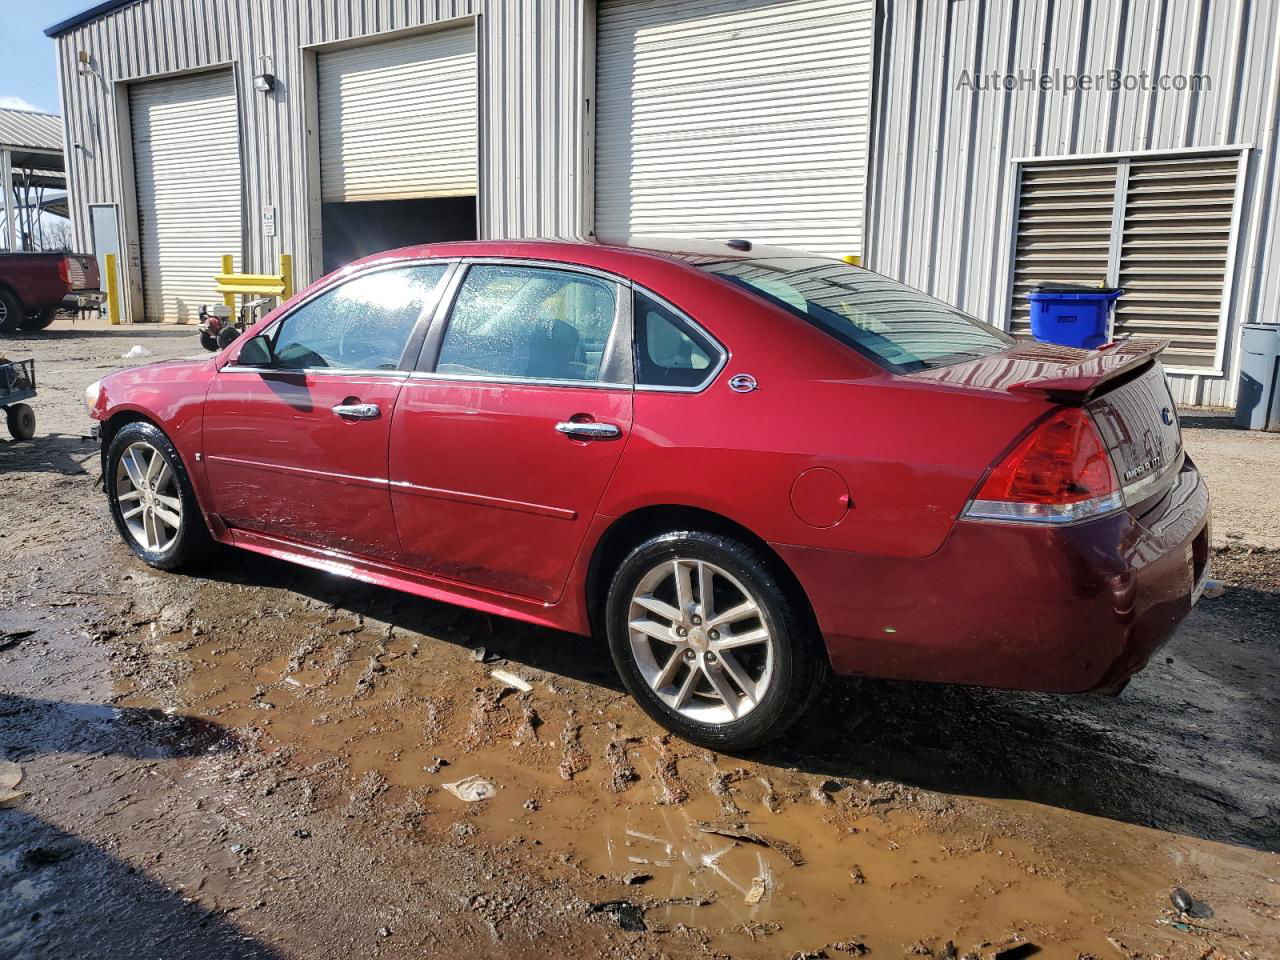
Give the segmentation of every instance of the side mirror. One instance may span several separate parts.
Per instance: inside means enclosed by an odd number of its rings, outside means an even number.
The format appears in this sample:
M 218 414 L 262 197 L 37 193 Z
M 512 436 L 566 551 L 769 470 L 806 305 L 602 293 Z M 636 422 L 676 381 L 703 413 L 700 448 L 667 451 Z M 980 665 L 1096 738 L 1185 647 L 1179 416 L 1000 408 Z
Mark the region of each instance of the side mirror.
M 242 345 L 236 363 L 241 366 L 256 367 L 270 367 L 275 363 L 270 343 L 266 336 L 259 335 L 251 338 Z

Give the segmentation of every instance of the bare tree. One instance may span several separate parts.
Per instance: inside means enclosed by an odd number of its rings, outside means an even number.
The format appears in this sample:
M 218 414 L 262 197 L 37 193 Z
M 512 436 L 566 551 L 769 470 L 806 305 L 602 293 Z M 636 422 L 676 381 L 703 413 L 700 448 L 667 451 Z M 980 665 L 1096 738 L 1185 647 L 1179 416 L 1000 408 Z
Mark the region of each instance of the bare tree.
M 69 220 L 61 217 L 48 217 L 44 224 L 42 249 L 47 252 L 70 252 L 72 244 L 72 228 Z

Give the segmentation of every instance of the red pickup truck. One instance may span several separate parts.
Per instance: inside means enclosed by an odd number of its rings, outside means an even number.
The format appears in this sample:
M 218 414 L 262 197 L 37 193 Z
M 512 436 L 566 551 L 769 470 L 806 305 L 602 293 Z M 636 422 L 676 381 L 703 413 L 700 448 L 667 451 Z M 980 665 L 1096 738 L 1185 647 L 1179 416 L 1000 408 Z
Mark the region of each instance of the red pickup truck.
M 43 329 L 51 323 L 59 306 L 70 297 L 90 291 L 97 291 L 100 283 L 98 267 L 93 256 L 81 254 L 53 253 L 0 253 L 0 333 L 10 333 L 20 329 L 29 331 Z

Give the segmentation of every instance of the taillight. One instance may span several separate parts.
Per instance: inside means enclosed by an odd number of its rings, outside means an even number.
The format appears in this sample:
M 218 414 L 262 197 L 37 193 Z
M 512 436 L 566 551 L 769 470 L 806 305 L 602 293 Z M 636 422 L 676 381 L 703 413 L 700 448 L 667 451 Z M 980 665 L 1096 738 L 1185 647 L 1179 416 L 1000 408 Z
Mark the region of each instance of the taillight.
M 58 275 L 61 281 L 66 284 L 71 284 L 71 266 L 69 258 L 64 257 L 59 260 L 58 267 Z
M 1091 416 L 1083 409 L 1074 407 L 1062 409 L 1042 422 L 1008 454 L 996 464 L 965 511 L 965 516 L 987 519 L 1049 523 L 1068 523 L 1122 508 L 1123 498 L 1114 466 Z

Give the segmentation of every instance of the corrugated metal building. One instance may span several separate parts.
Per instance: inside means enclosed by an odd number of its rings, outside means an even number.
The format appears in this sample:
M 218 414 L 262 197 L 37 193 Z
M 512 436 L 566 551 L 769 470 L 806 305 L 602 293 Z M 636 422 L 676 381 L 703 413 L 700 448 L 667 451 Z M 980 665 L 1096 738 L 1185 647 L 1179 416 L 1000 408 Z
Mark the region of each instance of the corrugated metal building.
M 133 318 L 190 316 L 221 251 L 236 253 L 246 270 L 271 271 L 280 252 L 293 253 L 303 280 L 370 249 L 439 236 L 739 236 L 836 255 L 863 254 L 865 264 L 1002 326 L 1026 330 L 1026 290 L 1044 280 L 1123 286 L 1115 332 L 1172 339 L 1166 359 L 1181 403 L 1229 404 L 1233 400 L 1239 320 L 1273 318 L 1280 287 L 1275 225 L 1280 201 L 1276 142 L 1280 94 L 1280 6 L 1244 0 L 518 0 L 110 0 L 49 32 L 57 37 L 77 241 L 88 249 L 113 230 L 122 239 Z
M 1226 406 L 1233 402 L 1240 321 L 1275 321 L 1280 294 L 1280 255 L 1277 251 L 1280 180 L 1276 138 L 1280 115 L 1280 4 L 1229 0 L 950 0 L 883 3 L 879 27 L 872 153 L 867 199 L 866 264 L 999 325 L 1025 330 L 1027 289 L 1039 280 L 1105 283 L 1126 288 L 1116 313 L 1116 331 L 1172 340 L 1166 361 L 1179 402 Z
M 86 250 L 116 241 L 123 251 L 129 317 L 190 319 L 201 302 L 213 302 L 212 277 L 224 252 L 250 272 L 273 272 L 279 253 L 291 253 L 302 281 L 367 251 L 431 239 L 579 236 L 595 231 L 613 240 L 642 234 L 743 235 L 846 255 L 860 253 L 871 91 L 874 0 L 110 0 L 47 31 L 57 39 L 77 244 Z

